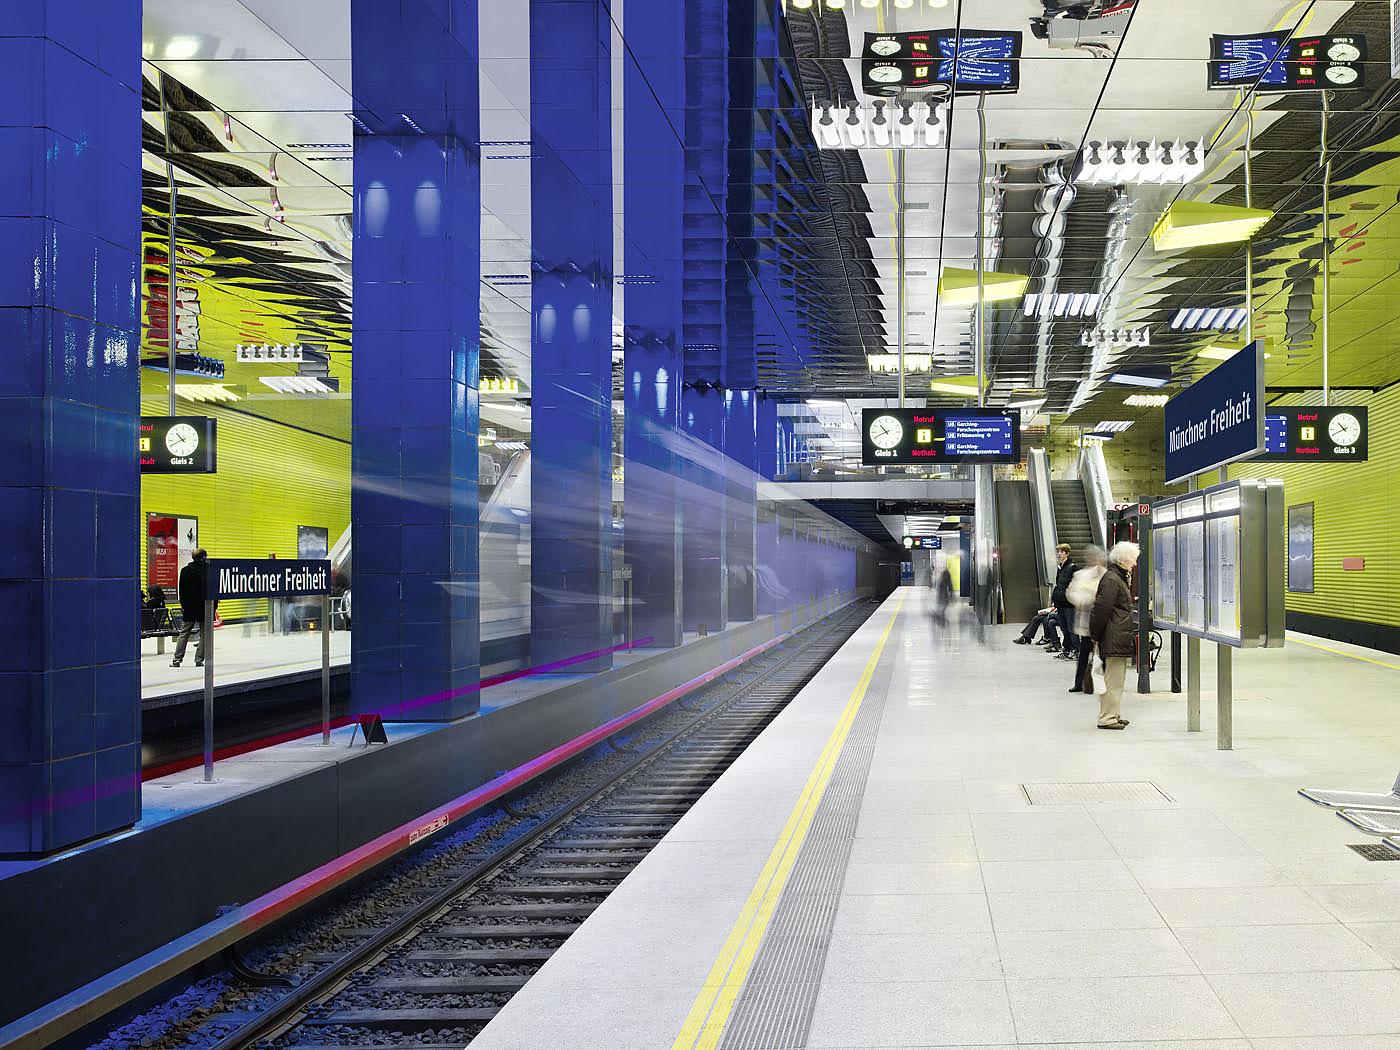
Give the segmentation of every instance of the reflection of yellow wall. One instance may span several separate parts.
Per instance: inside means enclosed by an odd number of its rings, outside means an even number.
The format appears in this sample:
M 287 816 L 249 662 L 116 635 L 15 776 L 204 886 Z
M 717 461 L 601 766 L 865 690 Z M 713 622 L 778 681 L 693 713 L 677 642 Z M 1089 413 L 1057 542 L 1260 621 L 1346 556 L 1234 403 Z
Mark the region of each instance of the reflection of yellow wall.
M 215 406 L 199 410 L 218 419 L 217 473 L 213 475 L 143 475 L 141 489 L 141 581 L 145 580 L 144 514 L 151 512 L 196 516 L 199 520 L 199 542 L 214 557 L 244 556 L 294 558 L 297 554 L 297 525 L 326 527 L 332 546 L 349 523 L 350 447 L 348 443 Z M 219 610 L 226 619 L 262 615 L 262 602 L 229 602 Z M 143 413 L 160 414 L 166 407 L 158 398 L 143 402 Z M 195 407 L 182 405 L 180 409 L 194 415 Z
M 958 593 L 960 589 L 960 581 L 961 555 L 947 555 L 946 562 L 951 578 L 953 593 Z
M 1349 392 L 1333 396 L 1333 403 L 1369 405 L 1369 461 L 1363 464 L 1243 464 L 1231 468 L 1231 477 L 1278 477 L 1284 479 L 1286 504 L 1314 503 L 1314 593 L 1287 595 L 1286 606 L 1289 610 L 1400 627 L 1400 525 L 1394 514 L 1400 498 L 1400 386 L 1377 394 Z M 1365 557 L 1364 571 L 1342 571 L 1342 558 Z

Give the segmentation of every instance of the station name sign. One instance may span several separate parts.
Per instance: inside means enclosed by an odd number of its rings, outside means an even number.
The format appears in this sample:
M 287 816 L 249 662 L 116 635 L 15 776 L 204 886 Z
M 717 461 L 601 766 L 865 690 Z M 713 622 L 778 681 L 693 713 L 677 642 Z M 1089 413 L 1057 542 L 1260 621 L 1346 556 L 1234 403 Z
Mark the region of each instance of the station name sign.
M 216 421 L 209 416 L 142 416 L 139 421 L 137 449 L 140 473 L 216 473 Z
M 1257 339 L 1167 402 L 1164 413 L 1165 471 L 1168 485 L 1232 462 L 1255 456 L 1265 448 L 1263 352 Z
M 269 598 L 329 594 L 331 586 L 331 564 L 329 560 L 273 559 L 209 559 L 207 563 L 207 598 L 212 601 Z

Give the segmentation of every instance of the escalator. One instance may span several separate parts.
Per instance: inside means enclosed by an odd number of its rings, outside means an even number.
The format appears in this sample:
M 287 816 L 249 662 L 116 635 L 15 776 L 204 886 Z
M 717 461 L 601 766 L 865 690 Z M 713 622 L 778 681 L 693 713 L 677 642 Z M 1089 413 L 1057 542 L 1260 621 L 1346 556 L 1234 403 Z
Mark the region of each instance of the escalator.
M 995 482 L 995 501 L 1003 620 L 1007 623 L 1026 623 L 1044 605 L 1045 599 L 1035 547 L 1037 540 L 1036 518 L 1033 511 L 1031 486 L 1028 481 L 1001 480 Z
M 1052 481 L 1050 485 L 1054 524 L 1054 539 L 1056 543 L 1068 543 L 1071 548 L 1071 558 L 1078 563 L 1083 563 L 1085 549 L 1096 541 L 1083 483 L 1077 480 Z

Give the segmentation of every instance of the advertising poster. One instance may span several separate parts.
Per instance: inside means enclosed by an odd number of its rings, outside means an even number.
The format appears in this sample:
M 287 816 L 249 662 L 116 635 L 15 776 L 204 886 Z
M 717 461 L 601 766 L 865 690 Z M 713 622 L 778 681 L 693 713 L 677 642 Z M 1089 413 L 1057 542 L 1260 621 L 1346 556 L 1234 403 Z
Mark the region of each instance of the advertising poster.
M 298 529 L 298 558 L 316 560 L 327 559 L 329 552 L 328 528 L 300 525 Z
M 166 589 L 177 589 L 179 573 L 192 559 L 194 550 L 198 548 L 198 519 L 190 517 L 150 513 L 147 517 L 147 587 L 156 586 Z
M 1314 505 L 1310 503 L 1289 506 L 1287 513 L 1287 587 L 1290 592 L 1301 593 L 1310 593 L 1314 591 Z

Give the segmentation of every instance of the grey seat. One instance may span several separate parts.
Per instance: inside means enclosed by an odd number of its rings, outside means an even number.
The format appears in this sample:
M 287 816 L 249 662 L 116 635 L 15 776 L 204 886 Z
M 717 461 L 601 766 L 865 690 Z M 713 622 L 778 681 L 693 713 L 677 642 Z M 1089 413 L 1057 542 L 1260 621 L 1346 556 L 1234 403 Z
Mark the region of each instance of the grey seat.
M 1356 809 L 1342 809 L 1336 815 L 1366 833 L 1382 837 L 1400 835 L 1400 812 Z
M 1400 813 L 1400 776 L 1389 793 L 1379 793 L 1321 789 L 1300 789 L 1299 794 L 1310 801 L 1327 808 L 1381 811 Z M 1400 833 L 1400 828 L 1396 828 L 1396 833 Z

